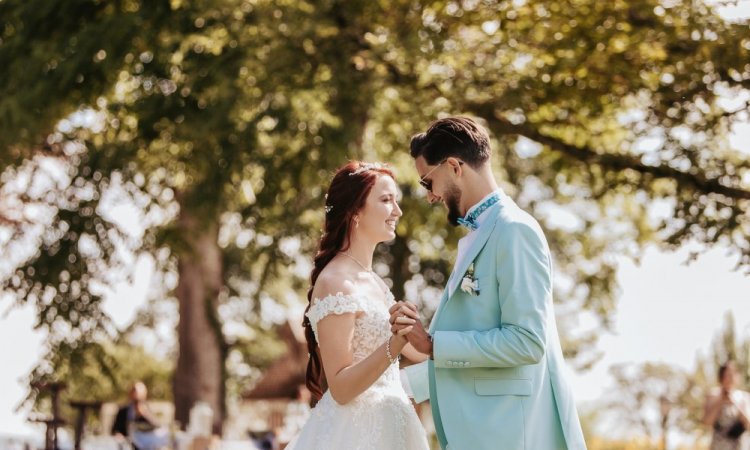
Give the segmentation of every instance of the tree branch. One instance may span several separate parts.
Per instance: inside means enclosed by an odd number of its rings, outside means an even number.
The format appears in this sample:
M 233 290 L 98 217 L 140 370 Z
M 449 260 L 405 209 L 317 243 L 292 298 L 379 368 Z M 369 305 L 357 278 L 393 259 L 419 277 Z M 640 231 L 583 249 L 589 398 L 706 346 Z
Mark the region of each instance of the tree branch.
M 492 103 L 467 103 L 466 107 L 479 116 L 489 121 L 494 121 L 497 128 L 508 134 L 517 134 L 547 146 L 572 158 L 588 164 L 596 164 L 608 171 L 621 171 L 627 169 L 654 176 L 655 178 L 672 179 L 684 185 L 690 186 L 700 192 L 707 194 L 720 194 L 729 198 L 746 200 L 750 198 L 750 190 L 728 186 L 721 183 L 718 178 L 707 178 L 699 174 L 684 172 L 663 164 L 657 166 L 647 165 L 641 162 L 639 158 L 627 155 L 619 155 L 604 153 L 598 153 L 588 146 L 580 147 L 569 144 L 557 138 L 544 134 L 534 127 L 526 123 L 515 125 L 497 113 Z M 393 63 L 383 58 L 378 59 L 387 67 L 389 76 L 395 84 L 411 84 L 418 85 L 417 77 L 412 73 L 404 73 Z M 433 90 L 440 95 L 444 95 L 441 90 L 435 83 L 431 83 L 421 88 Z M 362 48 L 371 49 L 368 43 L 361 39 L 360 44 Z
M 664 164 L 656 166 L 643 164 L 639 158 L 633 156 L 602 153 L 598 153 L 588 146 L 579 147 L 565 142 L 560 139 L 544 134 L 528 123 L 516 124 L 512 123 L 497 113 L 492 104 L 474 104 L 468 106 L 474 112 L 489 121 L 493 121 L 496 128 L 505 133 L 520 135 L 544 145 L 569 157 L 585 163 L 598 165 L 606 170 L 617 171 L 628 169 L 654 176 L 655 178 L 672 179 L 684 185 L 690 186 L 700 192 L 708 194 L 719 194 L 734 199 L 750 199 L 750 190 L 727 186 L 721 183 L 718 178 L 707 178 L 701 175 L 681 171 Z

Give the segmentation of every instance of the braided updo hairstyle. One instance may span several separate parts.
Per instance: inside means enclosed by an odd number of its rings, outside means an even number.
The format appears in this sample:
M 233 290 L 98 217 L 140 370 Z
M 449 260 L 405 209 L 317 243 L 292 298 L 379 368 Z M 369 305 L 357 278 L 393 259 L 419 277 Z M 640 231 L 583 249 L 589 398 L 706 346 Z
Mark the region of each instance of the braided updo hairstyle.
M 393 172 L 383 165 L 366 163 L 358 161 L 351 161 L 337 170 L 328 189 L 326 197 L 326 212 L 323 233 L 314 258 L 308 294 L 308 303 L 303 321 L 304 330 L 308 348 L 309 358 L 306 375 L 306 384 L 312 395 L 312 406 L 319 401 L 327 387 L 317 341 L 307 314 L 312 303 L 312 293 L 318 277 L 327 264 L 340 252 L 348 250 L 350 243 L 350 231 L 354 224 L 354 218 L 365 205 L 368 196 L 378 177 L 385 175 L 394 178 Z

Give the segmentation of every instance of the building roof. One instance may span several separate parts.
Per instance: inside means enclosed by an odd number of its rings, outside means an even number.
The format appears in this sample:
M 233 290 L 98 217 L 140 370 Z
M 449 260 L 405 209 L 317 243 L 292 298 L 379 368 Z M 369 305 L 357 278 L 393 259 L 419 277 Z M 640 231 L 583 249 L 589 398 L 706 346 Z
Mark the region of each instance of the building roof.
M 287 352 L 273 363 L 265 372 L 261 378 L 250 391 L 245 392 L 242 396 L 243 400 L 296 399 L 299 394 L 299 387 L 305 384 L 306 369 L 308 361 L 307 346 L 301 321 L 292 316 L 288 321 L 278 327 L 277 332 L 280 338 L 287 343 Z

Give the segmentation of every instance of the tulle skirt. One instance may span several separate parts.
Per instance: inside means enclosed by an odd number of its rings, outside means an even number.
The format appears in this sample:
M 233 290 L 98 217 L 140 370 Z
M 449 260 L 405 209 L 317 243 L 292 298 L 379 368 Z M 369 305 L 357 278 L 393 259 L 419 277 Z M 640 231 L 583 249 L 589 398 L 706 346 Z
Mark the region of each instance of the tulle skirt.
M 314 409 L 298 436 L 285 448 L 289 450 L 424 450 L 429 450 L 425 431 L 409 400 L 399 385 L 397 388 L 386 390 L 369 390 L 345 405 L 339 405 L 327 391 Z

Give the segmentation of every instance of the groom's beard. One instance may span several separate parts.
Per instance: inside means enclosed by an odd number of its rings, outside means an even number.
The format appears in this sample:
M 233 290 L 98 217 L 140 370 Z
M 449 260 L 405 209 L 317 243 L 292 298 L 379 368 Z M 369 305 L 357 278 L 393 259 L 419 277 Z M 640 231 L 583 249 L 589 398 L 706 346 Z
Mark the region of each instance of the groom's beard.
M 448 217 L 449 223 L 454 226 L 458 226 L 458 219 L 462 217 L 459 206 L 461 197 L 461 192 L 454 184 L 449 190 L 445 198 L 445 203 L 448 209 Z

